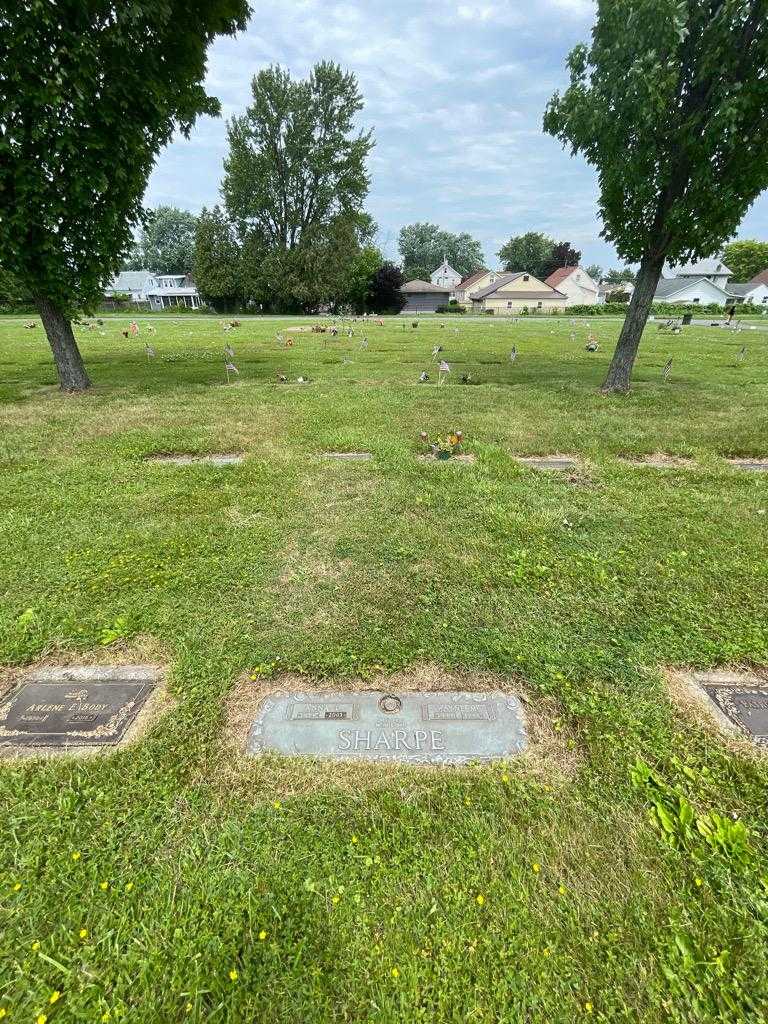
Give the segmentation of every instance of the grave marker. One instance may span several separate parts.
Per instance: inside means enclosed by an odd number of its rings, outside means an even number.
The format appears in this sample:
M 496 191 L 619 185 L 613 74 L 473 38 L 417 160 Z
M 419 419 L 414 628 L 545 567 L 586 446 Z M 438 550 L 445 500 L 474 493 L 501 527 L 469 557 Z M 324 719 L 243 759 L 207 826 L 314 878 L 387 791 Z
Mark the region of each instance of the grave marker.
M 157 673 L 153 668 L 144 666 L 106 667 L 89 667 L 41 670 L 22 678 L 0 703 L 0 745 L 28 747 L 72 747 L 114 745 L 120 741 L 149 696 L 157 681 Z
M 443 765 L 495 760 L 520 754 L 528 744 L 524 714 L 519 698 L 502 692 L 415 692 L 385 693 L 381 691 L 355 692 L 283 692 L 273 693 L 265 699 L 251 728 L 247 743 L 247 753 L 256 756 L 271 752 L 287 755 L 301 755 L 335 759 Z

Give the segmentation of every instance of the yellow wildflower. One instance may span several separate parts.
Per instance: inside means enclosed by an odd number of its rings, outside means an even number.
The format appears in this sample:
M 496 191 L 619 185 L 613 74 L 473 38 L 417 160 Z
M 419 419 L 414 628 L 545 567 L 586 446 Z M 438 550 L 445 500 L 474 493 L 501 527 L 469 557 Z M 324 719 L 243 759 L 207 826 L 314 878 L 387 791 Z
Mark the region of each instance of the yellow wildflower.
M 100 882 L 99 886 L 102 891 L 106 891 L 108 889 L 109 885 L 108 881 L 104 881 Z
M 76 851 L 72 852 L 71 857 L 73 861 L 77 861 L 81 858 L 81 854 L 79 851 Z
M 340 901 L 340 896 L 336 895 L 335 894 L 332 898 L 332 903 L 337 905 Z
M 13 887 L 13 891 L 17 892 L 22 888 L 21 883 L 17 882 Z
M 32 943 L 31 950 L 36 951 L 40 949 L 40 941 L 36 941 Z
M 40 1013 L 36 1019 L 36 1024 L 46 1024 L 48 1019 L 46 1014 Z
M 509 781 L 509 776 L 506 774 L 502 774 L 501 779 L 502 783 L 508 783 Z
M 101 1021 L 104 1022 L 109 1021 L 111 1015 L 109 1010 L 108 1010 L 103 1013 L 101 1017 Z
M 61 997 L 61 992 L 58 990 L 54 990 L 49 998 L 49 1002 L 51 1005 L 56 1003 Z
M 533 871 L 538 874 L 539 873 L 541 869 L 541 865 L 538 863 L 534 863 L 532 866 Z
M 558 889 L 559 894 L 561 895 L 565 895 L 567 891 L 565 886 L 561 884 Z
M 83 939 L 87 938 L 88 934 L 88 932 L 86 928 L 82 928 L 79 933 L 79 938 Z
M 593 1011 L 593 1004 L 590 1002 L 586 1002 L 584 1008 L 586 1013 L 592 1013 Z
M 193 1008 L 193 1004 L 190 1002 L 188 1002 L 185 1008 L 187 1013 L 191 1012 Z
M 229 972 L 229 977 L 232 982 L 236 981 L 238 977 L 238 971 L 235 969 L 231 969 Z
M 258 937 L 260 941 L 264 941 L 267 937 L 267 933 L 268 934 L 266 930 L 261 930 Z
M 696 877 L 695 882 L 695 883 L 697 887 L 701 887 L 703 884 L 703 879 L 699 877 Z
M 550 957 L 550 949 L 546 946 L 543 950 L 543 955 L 548 957 L 549 955 Z
M 394 979 L 398 979 L 400 973 L 397 967 L 393 967 L 391 970 L 391 974 Z
M 352 835 L 350 840 L 352 844 L 357 844 L 358 842 L 358 838 L 356 835 Z
M 3 1019 L 7 1014 L 7 1010 L 4 1008 L 0 1008 L 0 1019 Z
M 273 808 L 278 809 L 282 806 L 280 801 L 278 800 L 277 800 L 273 802 Z
M 478 894 L 476 898 L 476 902 L 481 906 L 484 904 L 485 900 L 484 896 L 482 894 Z
M 134 886 L 134 882 L 128 882 L 125 887 L 125 891 L 127 892 L 131 892 Z

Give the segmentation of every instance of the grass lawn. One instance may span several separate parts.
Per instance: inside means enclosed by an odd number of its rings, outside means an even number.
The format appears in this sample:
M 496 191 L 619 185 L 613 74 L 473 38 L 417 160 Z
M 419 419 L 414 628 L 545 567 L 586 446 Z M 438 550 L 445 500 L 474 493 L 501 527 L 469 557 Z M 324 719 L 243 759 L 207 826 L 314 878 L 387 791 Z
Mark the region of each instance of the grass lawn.
M 734 471 L 722 456 L 768 454 L 768 337 L 689 328 L 678 338 L 647 329 L 630 397 L 606 399 L 597 394 L 621 323 L 595 323 L 602 350 L 585 352 L 585 324 L 490 321 L 357 324 L 353 340 L 294 333 L 293 348 L 280 348 L 275 332 L 302 321 L 248 320 L 225 336 L 217 320 L 155 318 L 156 336 L 126 340 L 117 320 L 79 336 L 95 388 L 80 398 L 59 395 L 42 328 L 0 321 L 0 664 L 8 668 L 44 660 L 149 659 L 166 664 L 175 705 L 139 743 L 100 757 L 0 762 L 0 1005 L 7 1021 L 244 1022 L 383 1022 L 764 1021 L 768 995 L 768 761 L 737 750 L 676 708 L 666 689 L 663 666 L 764 665 L 768 660 L 768 475 Z M 246 761 L 224 741 L 224 707 L 242 680 L 272 683 L 287 672 L 336 689 L 396 672 L 434 673 L 436 667 L 455 673 L 495 673 L 526 696 L 541 737 L 530 754 L 507 765 L 448 770 L 365 768 L 274 758 Z M 462 429 L 475 465 L 429 464 L 417 459 L 419 433 Z M 142 461 L 158 452 L 244 452 L 242 465 L 173 467 Z M 577 480 L 522 468 L 512 456 L 552 452 L 579 456 Z M 691 456 L 696 466 L 668 471 L 629 467 L 616 456 L 655 452 Z M 437 342 L 453 369 L 446 387 L 416 383 Z M 330 462 L 317 456 L 327 450 L 373 452 L 370 462 Z M 221 353 L 226 336 L 241 374 L 226 386 Z M 311 384 L 276 383 L 280 371 Z M 661 367 L 674 356 L 668 384 Z

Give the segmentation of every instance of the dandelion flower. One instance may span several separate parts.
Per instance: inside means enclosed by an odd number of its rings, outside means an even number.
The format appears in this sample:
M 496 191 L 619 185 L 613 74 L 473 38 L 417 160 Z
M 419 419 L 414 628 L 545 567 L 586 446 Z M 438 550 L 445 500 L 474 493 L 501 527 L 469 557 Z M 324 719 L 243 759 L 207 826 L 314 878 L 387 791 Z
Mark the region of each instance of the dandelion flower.
M 109 1021 L 111 1015 L 109 1010 L 107 1010 L 102 1014 L 101 1019 L 101 1021 L 104 1022 Z
M 17 882 L 13 887 L 13 892 L 17 892 L 22 888 L 21 883 Z
M 79 938 L 83 939 L 87 938 L 88 934 L 88 930 L 86 928 L 82 928 L 79 933 Z
M 391 974 L 394 979 L 398 979 L 400 973 L 397 967 L 393 967 L 391 970 Z
M 547 947 L 545 947 L 542 952 L 543 952 L 543 955 L 547 957 L 550 956 L 550 949 Z
M 484 904 L 485 900 L 484 896 L 482 894 L 478 894 L 476 898 L 476 902 L 481 906 Z
M 561 884 L 558 889 L 559 894 L 561 895 L 565 895 L 567 891 L 565 886 Z
M 31 948 L 34 952 L 40 949 L 40 945 L 41 945 L 39 941 L 36 941 L 32 943 Z
M 273 808 L 278 809 L 282 806 L 280 801 L 278 800 L 277 800 L 273 802 Z
M 231 969 L 229 972 L 229 977 L 232 982 L 236 981 L 238 977 L 238 971 L 235 969 Z
M 49 998 L 49 1003 L 52 1005 L 56 1003 L 61 997 L 61 992 L 58 990 L 54 990 Z
M 266 930 L 261 930 L 258 937 L 260 941 L 264 941 L 267 937 L 267 933 L 268 934 Z
M 46 1024 L 48 1019 L 46 1014 L 40 1013 L 36 1019 L 36 1024 Z
M 81 858 L 81 854 L 79 851 L 76 851 L 72 852 L 71 857 L 73 861 L 77 861 Z
M 509 782 L 509 777 L 506 773 L 501 776 L 501 780 L 504 784 Z
M 131 892 L 134 886 L 134 882 L 128 882 L 125 887 L 125 891 L 127 892 Z
M 0 1019 L 3 1019 L 7 1014 L 7 1010 L 4 1008 L 0 1008 Z
M 358 842 L 358 838 L 356 835 L 352 835 L 350 840 L 352 844 L 357 844 Z
M 332 898 L 332 903 L 337 905 L 340 901 L 340 896 L 335 894 Z
M 584 1006 L 585 1012 L 589 1014 L 593 1012 L 593 1004 L 590 1002 L 586 1002 Z
M 100 882 L 99 886 L 102 891 L 106 891 L 108 889 L 109 885 L 108 881 L 104 881 Z
M 701 887 L 703 884 L 703 879 L 699 877 L 696 877 L 695 882 L 695 883 L 697 887 Z
M 539 873 L 541 869 L 540 863 L 535 862 L 532 866 L 533 871 L 537 874 Z
M 188 1014 L 193 1008 L 193 1004 L 189 1001 L 186 1005 L 185 1009 Z

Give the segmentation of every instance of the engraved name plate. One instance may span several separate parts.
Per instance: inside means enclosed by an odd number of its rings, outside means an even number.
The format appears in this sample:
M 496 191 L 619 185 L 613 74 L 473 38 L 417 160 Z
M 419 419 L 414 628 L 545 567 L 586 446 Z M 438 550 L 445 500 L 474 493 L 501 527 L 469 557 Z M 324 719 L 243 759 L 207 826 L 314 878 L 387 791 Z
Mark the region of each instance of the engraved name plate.
M 391 694 L 379 690 L 359 693 L 337 693 L 283 692 L 272 694 L 265 699 L 249 733 L 246 751 L 252 755 L 273 753 L 370 761 L 389 761 L 418 764 L 464 764 L 475 761 L 489 761 L 517 755 L 528 745 L 523 709 L 518 697 L 500 692 L 403 692 Z

